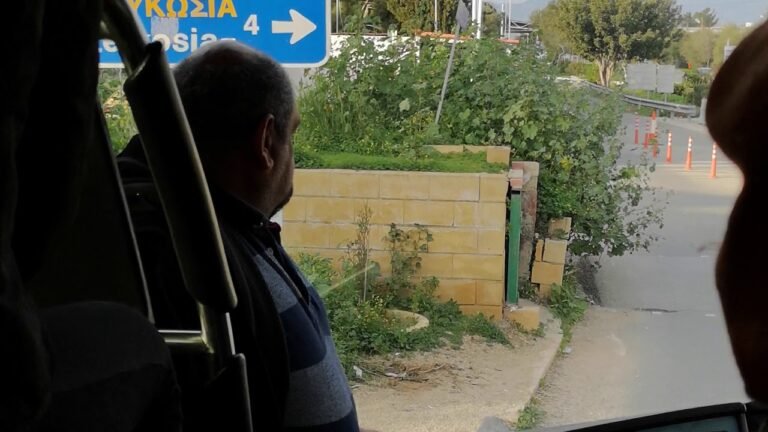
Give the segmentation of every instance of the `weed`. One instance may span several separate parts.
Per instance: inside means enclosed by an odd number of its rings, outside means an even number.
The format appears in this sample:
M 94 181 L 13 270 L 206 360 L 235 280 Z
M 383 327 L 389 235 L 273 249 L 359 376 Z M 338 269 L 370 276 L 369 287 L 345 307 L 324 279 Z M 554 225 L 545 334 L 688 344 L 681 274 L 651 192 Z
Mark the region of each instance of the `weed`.
M 517 430 L 527 430 L 536 427 L 542 419 L 544 413 L 538 405 L 538 400 L 533 397 L 520 413 L 515 426 Z
M 366 203 L 355 218 L 355 224 L 357 228 L 355 239 L 347 244 L 347 255 L 342 263 L 343 272 L 351 276 L 344 281 L 350 283 L 361 288 L 359 293 L 362 301 L 368 300 L 370 283 L 378 272 L 377 266 L 372 265 L 370 258 L 370 220 L 372 212 L 369 206 Z
M 515 322 L 514 325 L 515 328 L 518 332 L 529 335 L 539 338 L 544 337 L 546 333 L 546 328 L 544 324 L 540 323 L 538 327 L 534 330 L 530 330 L 525 328 L 519 323 Z
M 570 273 L 565 276 L 562 285 L 552 284 L 552 291 L 548 303 L 550 309 L 556 317 L 560 319 L 563 332 L 563 339 L 561 345 L 563 347 L 570 343 L 573 328 L 576 323 L 581 320 L 588 306 L 588 301 L 579 294 L 574 275 Z
M 521 298 L 533 301 L 537 303 L 541 302 L 536 288 L 534 284 L 527 280 L 520 282 L 519 289 L 519 294 Z

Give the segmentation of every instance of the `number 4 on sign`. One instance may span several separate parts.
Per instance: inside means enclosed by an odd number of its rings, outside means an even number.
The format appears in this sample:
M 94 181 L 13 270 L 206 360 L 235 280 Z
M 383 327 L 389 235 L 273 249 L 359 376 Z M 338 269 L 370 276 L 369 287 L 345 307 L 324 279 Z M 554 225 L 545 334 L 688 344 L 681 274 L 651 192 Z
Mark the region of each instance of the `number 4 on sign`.
M 251 14 L 247 19 L 243 27 L 243 31 L 249 32 L 253 35 L 257 35 L 260 29 L 258 25 L 257 16 L 256 14 Z

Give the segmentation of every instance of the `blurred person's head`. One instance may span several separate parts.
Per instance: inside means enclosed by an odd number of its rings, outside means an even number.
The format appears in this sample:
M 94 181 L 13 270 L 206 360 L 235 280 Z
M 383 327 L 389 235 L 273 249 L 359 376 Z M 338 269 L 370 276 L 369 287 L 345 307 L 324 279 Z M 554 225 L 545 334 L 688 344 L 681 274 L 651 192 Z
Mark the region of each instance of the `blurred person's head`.
M 291 197 L 294 164 L 292 137 L 299 123 L 294 93 L 289 79 L 282 66 L 264 54 L 235 41 L 220 41 L 205 45 L 175 67 L 174 75 L 196 145 L 210 182 L 247 202 L 267 216 L 271 216 L 286 204 Z
M 745 382 L 747 393 L 757 400 L 768 404 L 768 283 L 764 269 L 768 267 L 768 246 L 765 241 L 766 219 L 764 202 L 768 196 L 768 144 L 768 46 L 768 23 L 764 23 L 740 44 L 720 70 L 713 84 L 709 95 L 706 117 L 710 133 L 723 150 L 739 167 L 744 175 L 744 186 L 731 214 L 726 235 L 719 255 L 716 273 L 717 284 L 735 357 Z

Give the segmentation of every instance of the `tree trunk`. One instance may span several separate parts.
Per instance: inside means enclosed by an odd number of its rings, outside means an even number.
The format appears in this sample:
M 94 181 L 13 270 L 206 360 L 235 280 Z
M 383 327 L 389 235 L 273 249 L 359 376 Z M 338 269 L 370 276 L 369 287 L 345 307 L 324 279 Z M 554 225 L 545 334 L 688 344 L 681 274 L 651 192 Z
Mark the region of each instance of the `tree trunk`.
M 612 76 L 614 67 L 615 65 L 615 61 L 608 59 L 599 59 L 595 61 L 595 62 L 598 67 L 599 72 L 600 84 L 605 87 L 609 87 L 610 80 Z

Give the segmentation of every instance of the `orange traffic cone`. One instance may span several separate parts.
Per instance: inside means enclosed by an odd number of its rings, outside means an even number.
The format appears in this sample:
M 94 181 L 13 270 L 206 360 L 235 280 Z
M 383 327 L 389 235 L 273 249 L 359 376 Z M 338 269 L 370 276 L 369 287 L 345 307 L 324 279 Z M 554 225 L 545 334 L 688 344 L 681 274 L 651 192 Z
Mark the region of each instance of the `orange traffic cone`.
M 712 155 L 711 166 L 709 177 L 712 178 L 716 178 L 717 174 L 717 144 L 713 143 Z
M 692 168 L 692 143 L 693 141 L 691 136 L 689 136 L 687 154 L 685 164 L 685 170 L 689 172 Z
M 648 148 L 650 136 L 650 120 L 648 119 L 646 120 L 644 138 L 643 146 L 644 148 Z
M 652 156 L 654 159 L 658 157 L 659 151 L 658 141 L 656 138 L 655 133 L 654 135 L 652 132 L 650 141 L 652 142 Z
M 666 162 L 671 164 L 672 160 L 672 132 L 668 130 L 667 135 L 667 141 Z
M 639 144 L 639 118 L 636 114 L 635 119 L 634 139 L 634 144 Z

